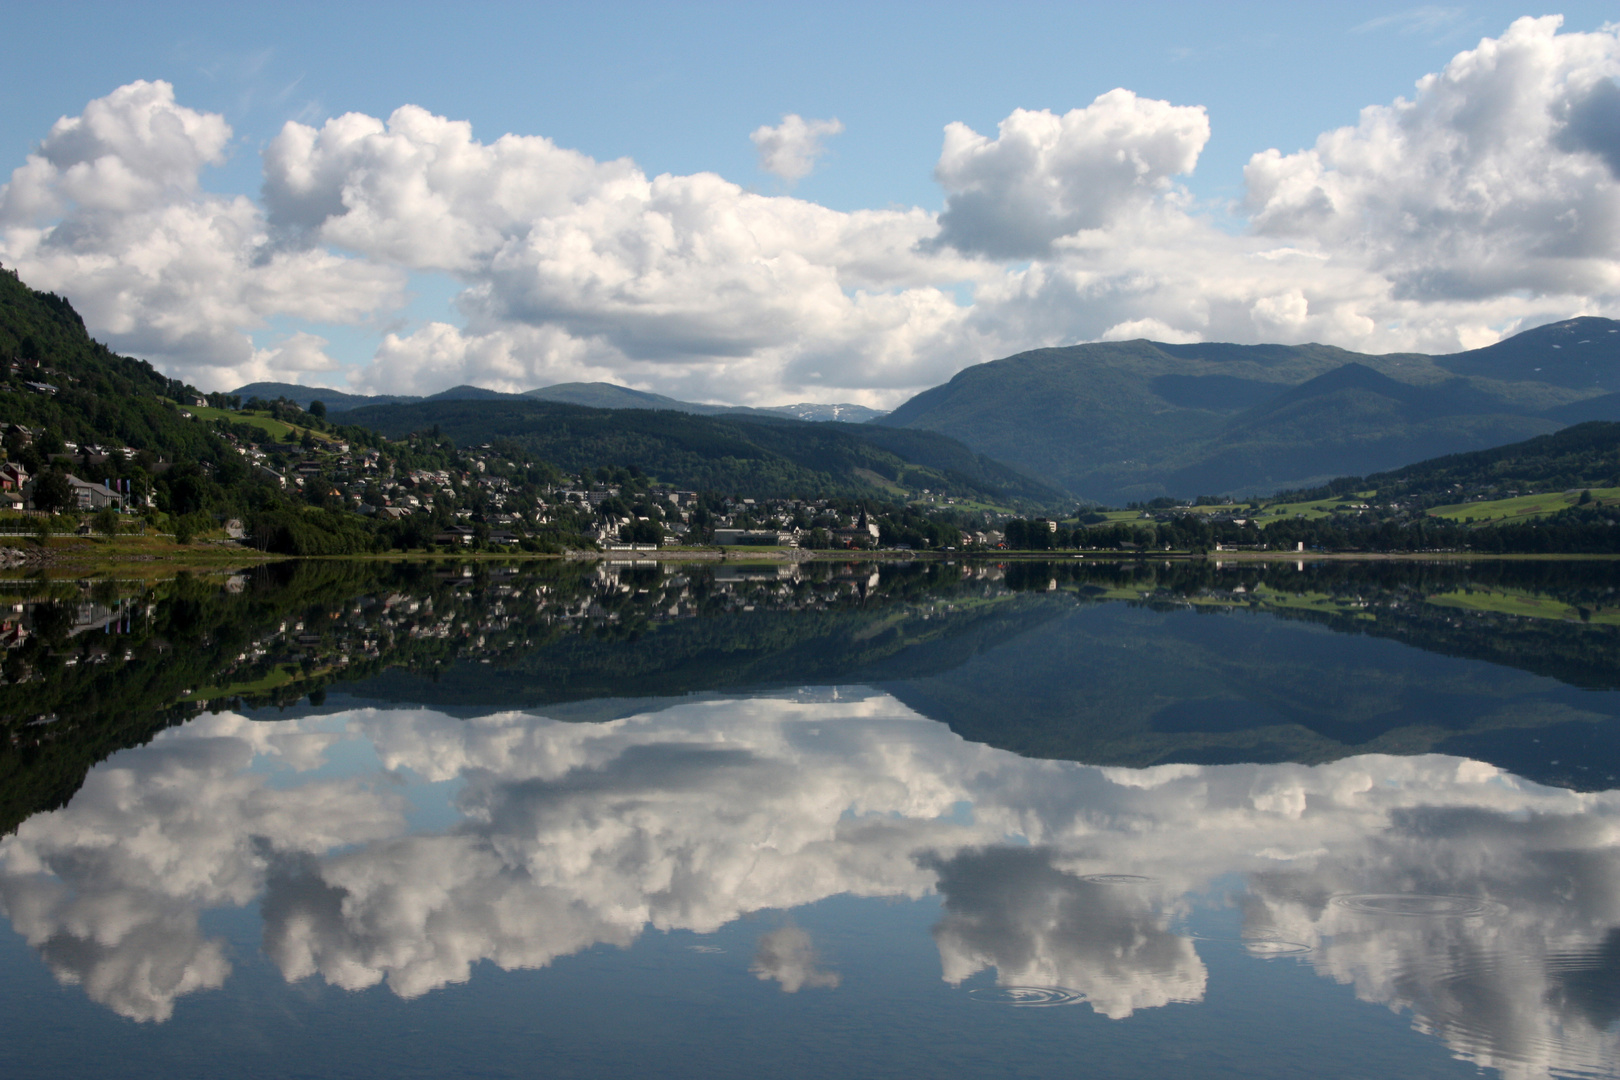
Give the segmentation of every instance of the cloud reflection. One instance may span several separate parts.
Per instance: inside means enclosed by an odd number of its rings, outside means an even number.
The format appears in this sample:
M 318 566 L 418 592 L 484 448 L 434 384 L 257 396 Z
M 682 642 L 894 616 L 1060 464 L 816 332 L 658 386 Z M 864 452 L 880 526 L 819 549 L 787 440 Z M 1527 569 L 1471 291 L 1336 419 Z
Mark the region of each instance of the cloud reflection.
M 1251 934 L 1273 933 L 1315 946 L 1308 959 L 1320 974 L 1354 987 L 1358 998 L 1411 1013 L 1418 1028 L 1441 1037 L 1454 1051 L 1509 1078 L 1608 1071 L 1620 1053 L 1620 1036 L 1608 1029 L 1620 1015 L 1620 854 L 1614 847 L 1615 821 L 1607 798 L 1600 813 L 1512 815 L 1461 808 L 1416 808 L 1393 816 L 1390 828 L 1356 848 L 1319 858 L 1307 868 L 1251 876 L 1244 919 Z M 1351 889 L 1406 895 L 1484 897 L 1494 902 L 1482 909 L 1435 903 L 1432 914 L 1379 913 L 1378 906 L 1342 902 Z
M 948 860 L 933 862 L 946 913 L 934 932 L 946 981 L 957 985 L 985 967 L 995 967 L 1001 985 L 1059 987 L 1082 993 L 1094 1010 L 1112 1018 L 1123 1018 L 1138 1009 L 1203 999 L 1207 973 L 1189 938 L 1170 933 L 1148 883 L 1088 881 L 1053 865 L 1054 849 L 1000 846 L 962 851 Z
M 823 970 L 819 967 L 820 960 L 807 932 L 795 925 L 788 925 L 763 935 L 759 940 L 750 970 L 762 981 L 776 980 L 784 992 L 791 994 L 805 987 L 837 988 L 841 977 L 835 972 Z
M 1208 978 L 1195 942 L 1173 929 L 1217 878 L 1246 877 L 1245 935 L 1310 945 L 1305 960 L 1364 999 L 1403 1011 L 1459 1054 L 1514 1076 L 1593 1068 L 1620 1055 L 1608 1025 L 1620 1015 L 1620 795 L 1541 788 L 1481 763 L 1450 757 L 1363 756 L 1323 765 L 1166 766 L 1137 771 L 1030 760 L 965 741 L 881 693 L 831 701 L 766 698 L 694 702 L 605 724 L 567 724 L 515 712 L 462 721 L 424 710 L 360 711 L 343 717 L 263 725 L 228 715 L 204 718 L 105 762 L 66 809 L 37 816 L 0 844 L 0 906 L 56 974 L 125 1017 L 164 1020 L 182 995 L 222 985 L 231 970 L 221 944 L 198 931 L 201 911 L 262 901 L 265 953 L 289 980 L 316 977 L 350 990 L 380 984 L 407 998 L 469 978 L 476 962 L 532 969 L 603 942 L 628 946 L 648 927 L 709 933 L 753 911 L 790 909 L 839 894 L 943 899 L 935 936 L 944 980 L 956 985 L 990 968 L 999 986 L 1065 987 L 1109 1018 L 1206 996 Z M 803 931 L 789 925 L 762 938 L 750 970 L 786 990 L 835 985 Z M 440 832 L 411 832 L 398 777 L 459 781 L 457 826 Z M 1391 914 L 1335 899 L 1351 894 L 1430 894 L 1470 898 L 1469 913 Z M 326 758 L 335 738 L 371 747 L 385 772 L 334 778 Z

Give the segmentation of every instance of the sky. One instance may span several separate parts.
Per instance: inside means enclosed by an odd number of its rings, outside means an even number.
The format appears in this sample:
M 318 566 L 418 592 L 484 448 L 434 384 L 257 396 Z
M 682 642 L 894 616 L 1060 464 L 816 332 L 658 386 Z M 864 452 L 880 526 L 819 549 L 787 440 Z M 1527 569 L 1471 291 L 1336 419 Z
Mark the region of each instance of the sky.
M 1566 3 L 1554 12 L 1495 3 L 1403 7 L 1279 4 L 815 4 L 114 5 L 14 5 L 0 50 L 0 260 L 34 286 L 68 295 L 98 339 L 210 391 L 268 378 L 370 393 L 431 393 L 462 382 L 514 391 L 566 381 L 606 380 L 694 400 L 755 404 L 840 400 L 887 408 L 971 365 L 1029 349 L 1098 340 L 1322 342 L 1363 351 L 1459 351 L 1571 314 L 1620 315 L 1620 42 L 1607 5 Z

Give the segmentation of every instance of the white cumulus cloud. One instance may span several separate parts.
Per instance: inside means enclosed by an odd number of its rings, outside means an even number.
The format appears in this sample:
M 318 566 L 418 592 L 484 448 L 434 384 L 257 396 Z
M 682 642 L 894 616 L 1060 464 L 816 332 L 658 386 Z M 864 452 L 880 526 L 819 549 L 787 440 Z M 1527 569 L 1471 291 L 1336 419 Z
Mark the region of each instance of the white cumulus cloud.
M 383 119 L 350 112 L 315 125 L 290 123 L 264 148 L 261 200 L 207 193 L 198 179 L 231 150 L 224 119 L 184 107 L 165 82 L 131 83 L 61 120 L 0 190 L 0 258 L 32 284 L 68 294 L 98 336 L 212 389 L 260 378 L 333 382 L 371 391 L 430 392 L 461 382 L 519 391 L 554 381 L 609 380 L 693 399 L 748 403 L 821 399 L 890 406 L 972 364 L 1027 349 L 1138 336 L 1171 341 L 1319 341 L 1370 352 L 1475 348 L 1519 327 L 1580 314 L 1620 314 L 1620 31 L 1565 33 L 1552 17 L 1520 20 L 1417 81 L 1412 97 L 1365 108 L 1357 124 L 1323 134 L 1311 148 L 1257 152 L 1246 167 L 1237 230 L 1184 188 L 1211 133 L 1205 109 L 1114 90 L 1067 112 L 1015 109 L 990 136 L 950 123 L 935 167 L 944 206 L 841 211 L 785 195 L 760 195 L 714 173 L 648 175 L 631 160 L 599 161 L 534 134 L 480 140 L 468 124 L 406 104 Z M 765 167 L 788 179 L 809 169 L 835 122 L 791 116 L 753 133 Z M 457 320 L 410 321 L 404 287 L 408 273 L 447 275 L 457 287 Z M 333 354 L 329 326 L 374 326 L 377 344 L 369 358 Z M 280 339 L 254 342 L 274 324 Z
M 820 968 L 820 959 L 807 932 L 797 926 L 787 925 L 760 937 L 750 971 L 763 981 L 776 980 L 785 993 L 794 993 L 805 987 L 833 989 L 839 986 L 841 980 L 838 973 Z
M 1518 19 L 1504 35 L 1458 55 L 1439 73 L 1419 79 L 1413 98 L 1364 109 L 1358 125 L 1326 133 L 1309 149 L 1286 155 L 1274 150 L 1255 155 L 1245 171 L 1248 210 L 1259 233 L 1311 242 L 1361 259 L 1368 270 L 1388 280 L 1395 298 L 1425 301 L 1481 300 L 1522 290 L 1541 295 L 1613 295 L 1620 286 L 1620 266 L 1614 257 L 1620 237 L 1620 189 L 1611 166 L 1620 101 L 1613 79 L 1620 74 L 1620 53 L 1613 33 L 1559 34 L 1560 17 Z
M 1108 226 L 1127 204 L 1144 202 L 1165 189 L 1170 177 L 1191 172 L 1211 130 L 1203 107 L 1176 106 L 1115 88 L 1087 106 L 1059 116 L 1047 111 L 1017 110 L 998 125 L 998 138 L 991 140 L 960 123 L 949 124 L 935 175 L 947 194 L 947 206 L 940 218 L 940 241 L 964 251 L 1011 259 L 1049 255 L 1054 239 Z
M 786 114 L 778 126 L 762 125 L 749 135 L 757 150 L 760 169 L 791 183 L 808 176 L 826 149 L 823 141 L 844 131 L 844 125 L 836 118 L 824 120 L 807 120 L 796 114 Z
M 79 117 L 62 118 L 0 191 L 0 253 L 32 286 L 67 294 L 95 333 L 117 349 L 161 361 L 168 370 L 207 385 L 227 385 L 265 371 L 248 334 L 276 314 L 320 322 L 351 322 L 400 302 L 404 274 L 392 267 L 341 257 L 326 249 L 280 250 L 271 245 L 262 212 L 248 198 L 210 195 L 200 189 L 200 170 L 221 162 L 232 133 L 222 118 L 177 105 L 172 86 L 164 82 L 136 82 L 90 103 Z

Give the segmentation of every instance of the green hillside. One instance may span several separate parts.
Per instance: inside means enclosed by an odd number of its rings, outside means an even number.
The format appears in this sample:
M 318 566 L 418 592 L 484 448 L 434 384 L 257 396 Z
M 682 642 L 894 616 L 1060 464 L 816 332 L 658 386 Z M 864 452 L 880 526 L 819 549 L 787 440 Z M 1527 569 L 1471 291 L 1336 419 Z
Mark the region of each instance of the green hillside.
M 482 401 L 445 401 L 369 407 L 345 413 L 345 422 L 370 428 L 394 439 L 433 428 L 462 448 L 504 438 L 568 473 L 609 461 L 682 488 L 731 492 L 746 497 L 898 497 L 924 489 L 965 499 L 1050 506 L 1065 502 L 1063 493 L 938 434 L 760 417 L 701 416 L 669 410 L 601 409 L 551 402 L 505 398 Z
M 1423 385 L 1402 382 L 1361 363 L 1352 361 L 1230 418 L 1216 434 L 1197 443 L 1182 457 L 1194 461 L 1175 470 L 1168 480 L 1172 491 L 1251 492 L 1341 475 L 1353 463 L 1358 471 L 1384 470 L 1445 454 L 1461 447 L 1488 446 L 1540 434 L 1557 425 L 1544 417 L 1509 413 L 1501 400 L 1460 377 Z
M 9 272 L 0 272 L 0 421 L 5 459 L 22 464 L 35 479 L 29 494 L 36 508 L 62 510 L 72 506 L 67 476 L 128 491 L 145 525 L 185 539 L 220 527 L 231 518 L 244 522 L 256 545 L 286 554 L 335 554 L 365 551 L 390 542 L 386 528 L 343 511 L 349 500 L 334 485 L 355 482 L 337 447 L 378 451 L 382 464 L 404 468 L 444 468 L 449 456 L 441 448 L 390 446 L 366 429 L 340 429 L 283 404 L 261 413 L 205 406 L 195 388 L 163 376 L 145 362 L 118 355 L 92 339 L 66 299 L 32 290 Z M 290 481 L 277 470 L 313 470 Z M 219 406 L 225 395 L 208 395 Z
M 81 318 L 64 297 L 34 291 L 8 272 L 0 272 L 0 423 L 50 430 L 59 440 L 81 444 L 102 443 L 148 451 L 166 458 L 202 458 L 217 449 L 205 430 L 183 418 L 175 402 L 190 391 L 182 382 L 166 378 L 145 362 L 117 355 L 89 337 Z
M 1531 330 L 1486 349 L 1438 357 L 1415 354 L 1366 355 L 1321 345 L 1166 344 L 1143 341 L 1097 343 L 1029 352 L 966 369 L 947 383 L 915 396 L 877 424 L 946 432 L 982 454 L 1033 471 L 1080 496 L 1111 504 L 1227 491 L 1253 493 L 1316 484 L 1335 476 L 1391 470 L 1411 461 L 1520 441 L 1584 419 L 1620 420 L 1620 323 L 1585 317 Z
M 1620 423 L 1598 421 L 1577 425 L 1551 434 L 1484 450 L 1443 456 L 1365 477 L 1347 477 L 1293 497 L 1300 499 L 1323 498 L 1365 489 L 1377 491 L 1377 501 L 1434 506 L 1470 499 L 1501 499 L 1533 494 L 1620 486 Z

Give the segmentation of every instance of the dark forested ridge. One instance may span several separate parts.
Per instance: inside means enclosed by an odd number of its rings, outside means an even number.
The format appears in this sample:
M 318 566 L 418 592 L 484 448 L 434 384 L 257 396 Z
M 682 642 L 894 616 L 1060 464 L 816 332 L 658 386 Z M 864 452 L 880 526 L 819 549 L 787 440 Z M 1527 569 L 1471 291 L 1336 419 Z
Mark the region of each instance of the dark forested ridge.
M 505 438 L 568 473 L 609 461 L 684 488 L 730 492 L 749 497 L 892 496 L 925 488 L 959 497 L 1053 505 L 1066 501 L 1063 492 L 977 453 L 938 433 L 885 430 L 874 426 L 818 423 L 771 417 L 702 416 L 667 410 L 596 409 L 556 402 L 503 398 L 498 400 L 425 402 L 355 409 L 344 414 L 345 422 L 372 428 L 392 438 L 433 428 L 462 447 Z
M 212 452 L 207 433 L 183 419 L 174 404 L 189 388 L 160 374 L 150 364 L 118 355 L 90 338 L 79 315 L 65 298 L 33 290 L 8 271 L 0 271 L 0 421 L 48 429 L 65 442 L 88 443 L 106 440 L 167 457 L 200 457 Z
M 147 363 L 118 355 L 92 339 L 68 300 L 31 289 L 10 272 L 0 271 L 0 421 L 5 459 L 23 467 L 30 479 L 22 495 L 39 511 L 74 511 L 69 476 L 124 496 L 129 513 L 105 526 L 114 532 L 149 527 L 185 539 L 236 522 L 259 549 L 299 555 L 344 554 L 421 544 L 446 522 L 423 515 L 413 522 L 365 516 L 388 501 L 377 480 L 457 466 L 460 462 L 448 447 L 423 441 L 391 444 L 365 428 L 341 428 L 282 400 L 257 410 L 240 411 L 241 401 L 222 394 L 203 395 L 185 383 L 162 376 Z
M 1620 323 L 1600 318 L 1580 318 L 1533 329 L 1482 350 L 1435 357 L 1417 354 L 1364 355 L 1322 345 L 1171 344 L 1134 341 L 1037 350 L 969 368 L 945 384 L 918 395 L 877 423 L 947 432 L 982 454 L 1030 469 L 1077 494 L 1109 504 L 1219 492 L 1262 493 L 1398 468 L 1414 461 L 1520 441 L 1584 420 L 1620 420 Z
M 256 382 L 232 391 L 245 399 L 252 397 L 268 399 L 285 398 L 305 408 L 319 400 L 331 411 L 340 411 L 372 405 L 396 404 L 478 397 L 488 398 L 519 397 L 608 409 L 661 409 L 704 415 L 754 416 L 812 420 L 838 420 L 850 423 L 863 423 L 886 414 L 881 410 L 851 404 L 808 404 L 754 407 L 689 402 L 606 382 L 562 383 L 525 391 L 520 394 L 506 394 L 474 387 L 461 387 L 429 396 L 397 395 L 361 395 L 319 387 L 275 382 Z

